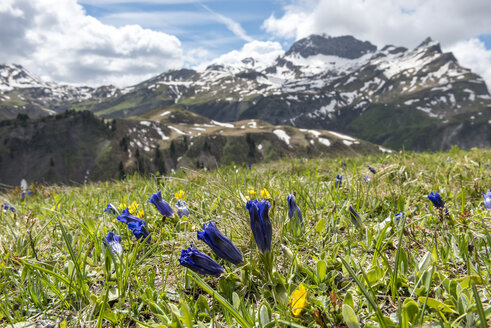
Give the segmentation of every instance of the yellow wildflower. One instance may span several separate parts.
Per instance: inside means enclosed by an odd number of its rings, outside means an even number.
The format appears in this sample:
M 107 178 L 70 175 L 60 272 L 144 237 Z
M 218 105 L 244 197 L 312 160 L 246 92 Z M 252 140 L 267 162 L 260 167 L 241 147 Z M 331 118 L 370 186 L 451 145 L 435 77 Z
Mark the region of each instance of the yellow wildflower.
M 119 209 L 125 209 L 127 207 L 126 203 L 120 203 L 119 205 Z
M 268 191 L 264 188 L 261 192 L 261 197 L 264 199 L 270 199 L 271 197 Z
M 138 217 L 143 219 L 145 214 L 144 215 L 144 211 L 143 210 L 139 210 L 137 214 Z
M 293 292 L 290 298 L 289 303 L 292 309 L 292 314 L 296 317 L 300 316 L 301 313 L 305 307 L 307 303 L 307 292 L 305 288 L 302 283 L 294 292 Z
M 251 196 L 253 196 L 257 193 L 255 191 L 251 189 L 251 190 L 248 191 Z
M 179 200 L 181 200 L 184 196 L 185 192 L 183 190 L 179 190 L 179 191 L 175 193 L 175 198 Z
M 252 199 L 248 196 L 245 196 L 245 199 L 248 201 Z

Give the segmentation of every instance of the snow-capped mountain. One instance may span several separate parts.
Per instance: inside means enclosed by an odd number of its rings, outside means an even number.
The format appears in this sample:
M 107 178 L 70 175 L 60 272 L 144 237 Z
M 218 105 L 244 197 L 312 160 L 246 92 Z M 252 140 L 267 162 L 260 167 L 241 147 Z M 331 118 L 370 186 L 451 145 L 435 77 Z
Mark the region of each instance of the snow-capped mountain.
M 123 91 L 114 89 L 114 96 L 67 101 L 64 108 L 88 109 L 103 117 L 119 117 L 141 115 L 158 108 L 173 107 L 184 108 L 218 121 L 235 121 L 245 119 L 261 119 L 273 124 L 286 124 L 303 128 L 329 129 L 350 134 L 396 148 L 403 146 L 414 149 L 443 149 L 455 144 L 465 147 L 480 146 L 491 146 L 491 98 L 483 79 L 468 69 L 461 67 L 452 53 L 443 53 L 438 43 L 428 38 L 413 50 L 389 45 L 379 49 L 368 41 L 360 41 L 351 36 L 332 37 L 317 35 L 312 35 L 294 43 L 290 49 L 271 64 L 257 63 L 254 58 L 245 58 L 231 65 L 217 61 L 205 68 L 194 70 L 186 69 L 166 72 Z
M 121 92 L 113 86 L 104 86 L 96 88 L 83 86 L 61 85 L 54 82 L 45 81 L 30 72 L 20 65 L 0 65 L 0 119 L 11 118 L 15 117 L 20 113 L 27 114 L 32 117 L 37 117 L 54 114 L 66 110 L 66 103 L 74 103 L 97 99 L 102 99 L 118 95 Z

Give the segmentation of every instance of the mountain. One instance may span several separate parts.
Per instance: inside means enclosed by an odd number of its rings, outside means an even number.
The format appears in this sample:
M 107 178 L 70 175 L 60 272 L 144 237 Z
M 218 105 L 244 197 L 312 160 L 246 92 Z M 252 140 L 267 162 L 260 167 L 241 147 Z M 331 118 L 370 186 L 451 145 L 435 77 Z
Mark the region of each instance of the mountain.
M 20 65 L 0 65 L 0 120 L 16 118 L 18 114 L 25 114 L 33 118 L 37 118 L 64 112 L 67 108 L 68 103 L 72 107 L 76 104 L 83 101 L 101 101 L 105 99 L 120 96 L 122 91 L 113 86 L 103 86 L 96 88 L 82 86 L 60 85 L 54 82 L 47 82 L 36 76 Z
M 220 165 L 235 163 L 243 165 L 278 159 L 288 156 L 301 157 L 327 156 L 331 157 L 364 154 L 374 154 L 391 151 L 382 147 L 332 131 L 299 129 L 288 126 L 274 126 L 259 120 L 246 120 L 230 123 L 221 123 L 182 109 L 153 110 L 141 118 L 104 120 L 96 117 L 88 111 L 71 111 L 38 119 L 29 119 L 24 116 L 0 122 L 0 185 L 17 185 L 21 179 L 46 183 L 60 183 L 70 184 L 119 178 L 137 171 L 141 173 L 164 173 L 181 167 L 194 168 L 215 168 Z
M 379 49 L 368 41 L 361 41 L 351 36 L 330 37 L 323 35 L 312 35 L 294 43 L 287 52 L 268 65 L 263 65 L 253 58 L 245 58 L 232 65 L 216 62 L 199 71 L 186 69 L 166 72 L 132 87 L 97 96 L 73 98 L 46 109 L 61 111 L 69 109 L 93 111 L 96 115 L 107 118 L 115 118 L 144 115 L 157 108 L 185 109 L 216 121 L 236 121 L 248 119 L 259 119 L 274 125 L 287 125 L 309 129 L 328 129 L 348 134 L 396 149 L 438 150 L 457 145 L 463 148 L 491 146 L 491 98 L 484 80 L 476 74 L 460 66 L 453 54 L 442 52 L 439 44 L 428 38 L 413 50 L 389 45 Z M 25 89 L 14 88 L 10 93 Z M 17 111 L 11 110 L 11 117 Z

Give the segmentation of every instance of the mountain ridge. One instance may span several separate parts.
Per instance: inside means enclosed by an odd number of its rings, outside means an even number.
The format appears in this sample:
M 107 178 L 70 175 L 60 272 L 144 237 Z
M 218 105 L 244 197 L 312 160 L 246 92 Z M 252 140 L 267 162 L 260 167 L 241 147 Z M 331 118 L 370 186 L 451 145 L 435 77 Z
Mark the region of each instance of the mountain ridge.
M 367 41 L 360 41 L 351 36 L 332 37 L 313 35 L 295 42 L 291 48 L 267 67 L 258 66 L 254 58 L 238 58 L 238 63 L 234 65 L 215 63 L 199 71 L 187 69 L 168 71 L 128 88 L 110 90 L 94 97 L 75 99 L 65 102 L 59 102 L 48 109 L 60 112 L 68 109 L 90 110 L 99 116 L 109 118 L 125 117 L 142 115 L 157 108 L 182 108 L 218 121 L 234 121 L 246 119 L 261 119 L 275 125 L 286 124 L 298 127 L 336 130 L 394 148 L 433 150 L 448 149 L 453 143 L 466 148 L 471 146 L 468 141 L 471 135 L 477 139 L 475 145 L 489 147 L 491 138 L 489 133 L 491 98 L 484 80 L 469 70 L 460 66 L 452 53 L 443 53 L 438 42 L 428 38 L 411 51 L 403 47 L 385 46 L 379 50 Z M 485 133 L 477 137 L 471 132 L 461 131 L 453 138 L 447 138 L 461 122 Z M 419 138 L 425 134 L 433 134 L 434 126 L 439 126 L 442 132 L 434 136 L 436 142 Z M 383 121 L 386 126 L 383 132 L 376 130 L 378 121 Z M 0 113 L 3 105 L 1 100 L 5 95 L 0 95 Z

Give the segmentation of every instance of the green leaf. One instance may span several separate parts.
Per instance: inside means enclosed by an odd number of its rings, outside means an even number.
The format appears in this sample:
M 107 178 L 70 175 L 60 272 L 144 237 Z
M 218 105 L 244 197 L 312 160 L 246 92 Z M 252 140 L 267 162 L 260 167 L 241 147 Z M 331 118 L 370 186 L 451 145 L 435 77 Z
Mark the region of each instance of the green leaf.
M 354 311 L 349 305 L 345 304 L 343 304 L 342 308 L 342 312 L 344 321 L 349 328 L 359 328 L 360 326 L 358 319 Z
M 426 271 L 429 266 L 431 262 L 431 253 L 427 251 L 420 261 L 418 265 L 418 268 L 420 272 L 422 272 Z
M 317 262 L 317 274 L 318 282 L 320 283 L 324 281 L 326 276 L 327 269 L 327 265 L 325 261 L 321 260 Z
M 419 306 L 418 308 L 417 302 L 410 298 L 408 298 L 403 301 L 402 316 L 403 320 L 402 327 L 410 327 L 409 324 L 414 325 L 416 322 L 419 311 Z
M 354 305 L 353 298 L 350 292 L 347 292 L 344 298 L 343 303 L 344 304 L 348 305 L 353 309 L 354 309 Z
M 260 308 L 259 313 L 259 320 L 260 326 L 264 327 L 266 325 L 271 322 L 271 309 L 264 303 L 263 303 Z

